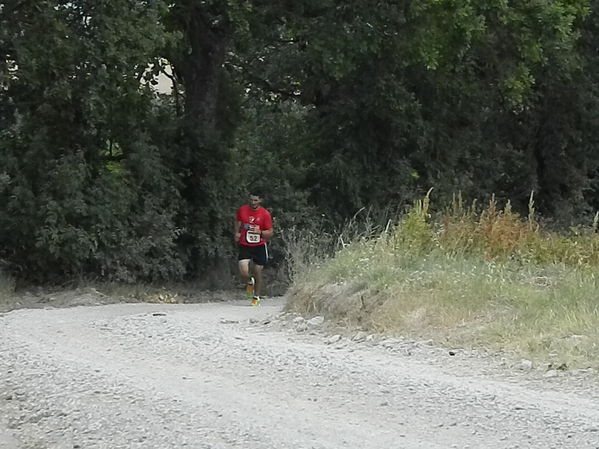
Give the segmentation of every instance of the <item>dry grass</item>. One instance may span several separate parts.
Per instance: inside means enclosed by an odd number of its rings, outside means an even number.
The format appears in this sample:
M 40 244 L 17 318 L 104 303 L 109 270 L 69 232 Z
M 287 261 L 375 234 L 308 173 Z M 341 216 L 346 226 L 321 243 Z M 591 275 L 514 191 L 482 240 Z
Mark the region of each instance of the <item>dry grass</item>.
M 597 220 L 587 228 L 580 228 L 568 234 L 557 234 L 543 229 L 535 219 L 533 201 L 531 196 L 529 216 L 524 218 L 513 212 L 508 204 L 501 209 L 493 198 L 484 208 L 464 207 L 458 197 L 443 213 L 431 219 L 428 195 L 399 220 L 399 225 L 373 236 L 363 236 L 338 249 L 334 257 L 296 273 L 296 280 L 290 292 L 290 308 L 309 314 L 322 314 L 349 325 L 358 325 L 382 333 L 399 333 L 428 338 L 454 345 L 492 348 L 570 367 L 599 367 L 599 237 L 596 233 Z

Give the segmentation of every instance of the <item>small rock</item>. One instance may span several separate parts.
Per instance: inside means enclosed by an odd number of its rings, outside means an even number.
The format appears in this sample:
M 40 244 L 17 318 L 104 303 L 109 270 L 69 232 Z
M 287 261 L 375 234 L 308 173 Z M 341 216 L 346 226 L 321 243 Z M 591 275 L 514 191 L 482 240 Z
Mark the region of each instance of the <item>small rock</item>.
M 366 340 L 367 335 L 365 332 L 359 331 L 361 332 L 356 333 L 352 338 L 353 341 L 357 342 L 361 342 Z
M 291 321 L 295 324 L 303 323 L 305 321 L 303 317 L 297 317 L 295 318 Z
M 224 319 L 224 318 L 220 320 L 221 325 L 222 324 L 236 324 L 240 322 L 236 320 Z M 252 322 L 252 319 L 248 320 L 251 322 Z
M 525 371 L 531 370 L 533 367 L 533 362 L 529 360 L 523 359 L 517 366 L 518 369 Z
M 398 340 L 394 339 L 387 339 L 380 341 L 378 344 L 385 348 L 393 348 L 400 343 Z
M 323 324 L 325 320 L 326 319 L 322 316 L 316 316 L 307 321 L 308 325 L 313 326 L 319 326 Z
M 296 329 L 297 332 L 303 332 L 307 330 L 308 329 L 308 325 L 304 322 L 302 322 L 298 324 L 295 329 Z
M 330 337 L 324 342 L 329 345 L 332 344 L 336 343 L 341 340 L 342 336 L 338 334 Z
M 548 370 L 543 376 L 543 377 L 548 378 L 553 378 L 558 376 L 559 375 L 557 370 Z
M 592 374 L 594 370 L 589 368 L 585 369 L 580 369 L 572 370 L 571 373 L 573 375 L 581 375 Z

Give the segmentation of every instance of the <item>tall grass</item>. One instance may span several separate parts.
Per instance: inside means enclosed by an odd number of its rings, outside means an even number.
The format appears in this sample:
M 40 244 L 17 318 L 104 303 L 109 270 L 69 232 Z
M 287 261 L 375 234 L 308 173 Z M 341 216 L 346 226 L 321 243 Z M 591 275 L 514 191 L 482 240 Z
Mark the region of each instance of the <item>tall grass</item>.
M 288 279 L 293 283 L 299 281 L 308 275 L 314 270 L 319 270 L 321 266 L 340 250 L 347 248 L 360 240 L 374 238 L 386 229 L 390 224 L 391 209 L 380 211 L 375 215 L 371 209 L 362 208 L 346 223 L 338 230 L 331 232 L 326 224 L 317 224 L 310 230 L 294 227 L 285 229 L 282 234 L 282 239 Z
M 425 338 L 434 338 L 447 344 L 494 348 L 570 367 L 599 366 L 599 236 L 597 232 L 597 216 L 592 224 L 562 233 L 552 232 L 542 226 L 535 217 L 534 200 L 531 194 L 528 217 L 522 217 L 512 210 L 509 203 L 500 208 L 494 197 L 481 208 L 475 203 L 465 206 L 458 195 L 449 206 L 433 216 L 430 210 L 430 199 L 428 194 L 392 225 L 375 235 L 358 235 L 351 243 L 336 247 L 335 256 L 299 272 L 290 293 L 290 307 L 304 313 L 322 313 L 335 320 L 385 333 L 402 333 Z

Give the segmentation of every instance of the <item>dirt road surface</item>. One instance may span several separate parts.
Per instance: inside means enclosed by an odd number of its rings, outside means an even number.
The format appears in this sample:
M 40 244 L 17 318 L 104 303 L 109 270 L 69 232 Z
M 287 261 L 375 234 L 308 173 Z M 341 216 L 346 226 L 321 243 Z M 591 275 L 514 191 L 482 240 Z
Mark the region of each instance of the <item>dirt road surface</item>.
M 0 448 L 19 449 L 119 449 L 241 448 L 246 449 L 423 448 L 599 448 L 599 397 L 596 384 L 570 373 L 553 373 L 551 377 L 522 372 L 485 357 L 458 350 L 449 353 L 426 342 L 358 336 L 353 339 L 324 334 L 326 323 L 281 317 L 284 299 L 274 298 L 255 309 L 241 301 L 180 305 L 125 304 L 53 309 L 23 309 L 0 314 Z

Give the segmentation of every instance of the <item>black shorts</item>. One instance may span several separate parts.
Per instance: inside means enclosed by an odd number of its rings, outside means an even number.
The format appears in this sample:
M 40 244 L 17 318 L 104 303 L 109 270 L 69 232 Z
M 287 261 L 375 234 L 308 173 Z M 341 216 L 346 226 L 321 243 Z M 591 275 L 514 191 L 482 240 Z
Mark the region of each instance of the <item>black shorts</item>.
M 244 260 L 251 259 L 255 264 L 263 266 L 267 265 L 268 261 L 268 249 L 266 244 L 261 245 L 252 247 L 239 244 L 239 253 L 238 260 Z

